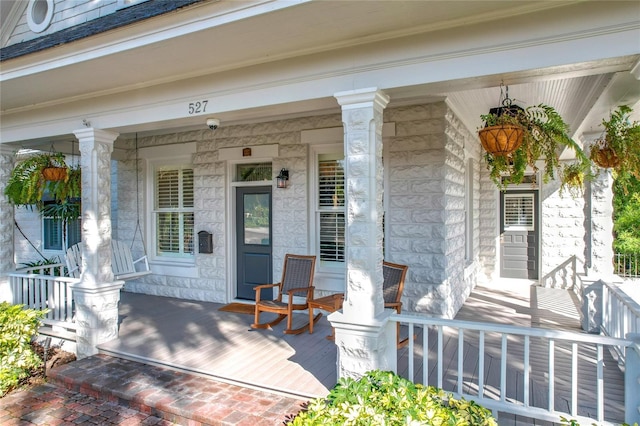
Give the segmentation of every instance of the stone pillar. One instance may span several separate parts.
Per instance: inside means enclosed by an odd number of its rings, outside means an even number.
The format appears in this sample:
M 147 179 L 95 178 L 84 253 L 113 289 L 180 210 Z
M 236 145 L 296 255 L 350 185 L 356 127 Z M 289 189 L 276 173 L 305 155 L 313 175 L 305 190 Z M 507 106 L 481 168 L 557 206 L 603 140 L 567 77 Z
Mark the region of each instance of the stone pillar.
M 389 312 L 384 311 L 382 266 L 383 258 L 383 238 L 382 221 L 383 217 L 382 196 L 383 192 L 382 143 L 383 110 L 390 99 L 384 94 L 374 88 L 337 93 L 335 96 L 341 106 L 344 126 L 346 214 L 346 294 L 343 311 L 332 314 L 329 318 L 335 329 L 335 341 L 338 348 L 338 377 L 358 377 L 372 369 L 396 369 L 392 359 L 395 354 L 394 333 L 395 325 L 388 323 Z M 387 334 L 393 334 L 392 339 Z
M 7 273 L 15 270 L 14 255 L 14 206 L 9 203 L 4 195 L 4 191 L 15 163 L 15 149 L 11 148 L 7 148 L 5 144 L 0 144 L 0 301 L 8 301 L 10 292 L 9 291 Z
M 613 182 L 613 178 L 610 170 L 606 169 L 601 169 L 597 175 L 591 182 L 591 210 L 590 214 L 591 220 L 591 245 L 590 249 L 591 255 L 591 269 L 588 274 L 606 280 L 611 278 L 614 272 L 613 267 L 613 260 L 614 256 L 613 247 L 613 192 L 612 188 Z
M 77 357 L 83 358 L 97 353 L 97 345 L 118 337 L 118 304 L 123 281 L 114 281 L 111 265 L 111 169 L 110 165 L 114 142 L 119 134 L 98 129 L 86 128 L 74 132 L 79 141 L 82 173 L 82 233 L 83 249 L 82 274 L 79 282 L 73 286 L 74 299 L 76 304 L 77 343 Z

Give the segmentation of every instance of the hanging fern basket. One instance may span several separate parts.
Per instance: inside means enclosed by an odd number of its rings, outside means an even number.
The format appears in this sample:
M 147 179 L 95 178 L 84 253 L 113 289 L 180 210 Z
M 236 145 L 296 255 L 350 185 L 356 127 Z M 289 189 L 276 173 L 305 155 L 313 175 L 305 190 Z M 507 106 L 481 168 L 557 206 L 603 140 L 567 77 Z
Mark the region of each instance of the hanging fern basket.
M 610 147 L 607 146 L 603 147 L 592 147 L 591 158 L 599 167 L 606 168 L 615 168 L 620 165 L 621 160 L 614 150 Z
M 524 134 L 524 131 L 522 127 L 515 125 L 504 124 L 500 125 L 490 126 L 480 129 L 478 132 L 480 140 L 484 149 L 489 153 L 495 156 L 506 156 L 512 153 L 518 149 L 522 143 Z
M 45 181 L 64 181 L 67 177 L 67 169 L 63 167 L 47 167 L 42 170 L 42 175 Z

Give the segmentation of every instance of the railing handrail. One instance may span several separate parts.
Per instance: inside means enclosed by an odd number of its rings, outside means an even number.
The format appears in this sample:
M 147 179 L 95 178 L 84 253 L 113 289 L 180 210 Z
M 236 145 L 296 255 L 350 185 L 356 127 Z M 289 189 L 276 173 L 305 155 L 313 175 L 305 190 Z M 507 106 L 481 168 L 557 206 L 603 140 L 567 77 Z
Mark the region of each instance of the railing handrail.
M 524 327 L 509 325 L 480 322 L 476 322 L 420 316 L 413 314 L 392 314 L 390 318 L 392 321 L 425 325 L 438 325 L 471 330 L 517 335 L 548 338 L 550 339 L 584 343 L 599 344 L 611 346 L 622 346 L 627 347 L 634 343 L 625 339 L 606 336 L 558 330 Z
M 55 276 L 44 274 L 26 273 L 16 272 L 12 272 L 7 274 L 10 277 L 27 278 L 34 279 L 32 278 L 45 279 L 55 281 L 71 283 L 76 283 L 80 280 L 77 278 L 62 276 Z

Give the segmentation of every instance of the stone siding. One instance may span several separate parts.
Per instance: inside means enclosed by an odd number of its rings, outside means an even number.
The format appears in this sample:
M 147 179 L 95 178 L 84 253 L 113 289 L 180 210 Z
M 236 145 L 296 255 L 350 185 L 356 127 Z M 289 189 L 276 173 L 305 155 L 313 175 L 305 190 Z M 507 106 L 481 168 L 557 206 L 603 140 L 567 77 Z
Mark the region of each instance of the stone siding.
M 499 277 L 498 243 L 499 197 L 499 192 L 495 184 L 490 178 L 484 158 L 480 163 L 480 188 L 479 211 L 479 262 L 481 263 L 483 273 L 479 277 L 479 281 L 483 283 L 487 283 Z
M 431 104 L 385 110 L 385 121 L 395 122 L 396 137 L 384 139 L 388 145 L 385 163 L 388 176 L 388 187 L 384 189 L 387 199 L 386 237 L 388 241 L 385 258 L 395 262 L 409 265 L 403 300 L 405 310 L 451 317 L 464 300 L 464 294 L 470 291 L 463 278 L 465 262 L 464 241 L 464 144 L 471 137 L 443 102 Z
M 584 198 L 579 194 L 574 195 L 567 190 L 560 191 L 560 183 L 555 180 L 542 185 L 541 194 L 541 226 L 540 233 L 541 245 L 540 259 L 541 265 L 540 284 L 546 287 L 563 288 L 572 288 L 574 284 L 575 273 L 584 273 L 585 235 L 585 205 Z
M 227 268 L 231 260 L 227 251 L 228 243 L 227 224 L 232 219 L 227 216 L 227 161 L 218 161 L 218 151 L 223 148 L 279 144 L 279 156 L 271 161 L 274 175 L 283 167 L 289 169 L 290 177 L 288 188 L 284 190 L 274 188 L 272 195 L 273 280 L 278 281 L 282 273 L 282 267 L 285 253 L 309 253 L 308 236 L 308 178 L 307 173 L 308 147 L 300 143 L 301 130 L 341 126 L 340 115 L 331 115 L 235 126 L 222 126 L 215 131 L 205 130 L 149 137 L 138 139 L 139 147 L 194 142 L 198 144 L 193 162 L 194 168 L 195 232 L 205 230 L 212 233 L 214 246 L 213 254 L 195 254 L 196 278 L 154 274 L 127 283 L 126 288 L 134 292 L 224 303 L 228 297 L 227 281 L 234 273 Z M 126 179 L 127 171 L 133 168 L 134 160 L 122 161 L 119 172 L 123 186 L 119 190 L 119 234 L 127 227 L 126 235 L 131 231 L 130 214 L 124 209 L 135 209 L 135 199 L 129 200 L 134 191 L 126 187 L 127 182 L 135 182 L 135 178 Z M 129 150 L 128 158 L 135 158 L 135 150 Z M 267 181 L 265 185 L 273 185 L 273 181 Z M 127 141 L 129 148 L 133 141 Z

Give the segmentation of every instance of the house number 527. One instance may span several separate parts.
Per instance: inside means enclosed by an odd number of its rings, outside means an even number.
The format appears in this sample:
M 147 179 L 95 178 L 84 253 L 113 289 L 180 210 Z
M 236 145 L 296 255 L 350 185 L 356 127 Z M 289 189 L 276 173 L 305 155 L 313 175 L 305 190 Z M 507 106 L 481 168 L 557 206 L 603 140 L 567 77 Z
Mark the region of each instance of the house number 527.
M 206 108 L 208 104 L 209 100 L 204 100 L 200 101 L 190 102 L 188 105 L 188 112 L 190 115 L 202 113 L 206 112 Z

